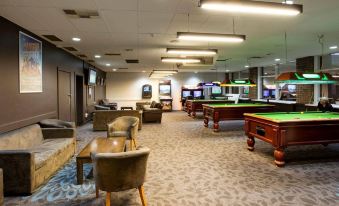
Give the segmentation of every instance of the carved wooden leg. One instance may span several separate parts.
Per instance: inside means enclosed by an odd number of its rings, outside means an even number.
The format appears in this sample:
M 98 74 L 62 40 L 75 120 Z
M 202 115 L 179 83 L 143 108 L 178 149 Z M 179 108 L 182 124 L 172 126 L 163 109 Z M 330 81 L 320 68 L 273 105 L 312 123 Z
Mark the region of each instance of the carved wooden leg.
M 138 186 L 139 193 L 141 200 L 143 206 L 147 206 L 146 195 L 145 197 L 144 188 L 145 187 L 141 186 L 139 188 Z
M 250 151 L 254 151 L 255 140 L 253 136 L 248 136 L 247 143 L 249 152 Z
M 95 185 L 96 194 L 96 198 L 100 197 L 99 196 L 99 187 L 98 189 L 97 185 Z
M 83 184 L 83 164 L 81 160 L 77 158 L 76 157 L 77 169 L 77 184 Z
M 219 132 L 219 112 L 214 112 L 214 116 L 213 119 L 214 123 L 213 128 L 214 128 L 214 132 Z
M 134 137 L 132 140 L 133 140 L 134 147 L 136 150 L 137 146 L 136 141 Z
M 188 110 L 187 108 L 188 116 L 191 116 L 191 111 L 188 107 Z
M 275 161 L 274 161 L 277 166 L 279 167 L 283 167 L 285 165 L 285 161 L 284 159 L 285 153 L 283 148 L 276 148 L 274 152 Z
M 106 194 L 106 206 L 110 206 L 111 198 L 111 194 L 112 193 L 108 192 Z

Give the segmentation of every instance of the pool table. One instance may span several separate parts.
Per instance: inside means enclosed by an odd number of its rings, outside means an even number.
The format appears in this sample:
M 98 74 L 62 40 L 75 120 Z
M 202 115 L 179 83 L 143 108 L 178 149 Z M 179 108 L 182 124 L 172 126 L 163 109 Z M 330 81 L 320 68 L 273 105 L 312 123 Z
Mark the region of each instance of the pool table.
M 208 99 L 210 100 L 202 99 L 198 99 L 196 100 L 186 100 L 186 108 L 188 115 L 189 116 L 196 117 L 196 112 L 199 111 L 203 111 L 203 109 L 202 105 L 204 104 L 208 104 L 219 103 L 221 104 L 226 103 L 230 103 L 235 101 L 229 100 L 218 100 Z
M 274 155 L 276 165 L 280 167 L 284 166 L 285 162 L 284 158 L 285 154 L 284 149 L 289 146 L 294 145 L 322 144 L 326 146 L 331 143 L 339 143 L 339 113 L 333 112 L 296 112 L 286 113 L 278 112 L 275 113 L 244 114 L 245 118 L 245 132 L 248 138 L 247 140 L 248 150 L 253 151 L 255 143 L 255 138 L 262 140 L 271 144 L 275 148 Z
M 236 104 L 232 103 L 227 103 L 229 104 L 203 104 L 204 122 L 204 126 L 208 128 L 209 119 L 213 119 L 214 125 L 213 123 L 214 132 L 218 132 L 219 130 L 219 121 L 224 120 L 235 120 L 244 119 L 243 113 L 248 113 L 270 112 L 274 112 L 274 105 L 265 104 L 259 103 L 240 103 Z

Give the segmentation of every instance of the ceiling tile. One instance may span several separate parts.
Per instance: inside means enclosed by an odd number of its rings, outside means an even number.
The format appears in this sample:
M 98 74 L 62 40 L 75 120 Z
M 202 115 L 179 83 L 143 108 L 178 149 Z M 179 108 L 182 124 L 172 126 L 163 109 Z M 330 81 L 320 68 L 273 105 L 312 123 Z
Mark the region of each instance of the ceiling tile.
M 112 33 L 117 32 L 132 32 L 136 33 L 137 31 L 137 12 L 133 11 L 103 11 L 100 13 L 102 17 L 106 23 Z
M 172 19 L 173 15 L 172 13 L 162 13 L 148 12 L 144 12 L 140 14 L 140 27 L 139 32 L 142 33 L 165 33 L 167 30 L 169 26 Z
M 137 9 L 137 4 L 138 0 L 101 0 L 95 0 L 99 9 L 107 10 L 105 9 L 114 10 L 123 10 L 136 11 Z
M 80 31 L 95 32 L 104 32 L 102 33 L 108 32 L 108 30 L 104 22 L 101 18 L 97 19 L 77 19 L 69 18 L 70 22 Z

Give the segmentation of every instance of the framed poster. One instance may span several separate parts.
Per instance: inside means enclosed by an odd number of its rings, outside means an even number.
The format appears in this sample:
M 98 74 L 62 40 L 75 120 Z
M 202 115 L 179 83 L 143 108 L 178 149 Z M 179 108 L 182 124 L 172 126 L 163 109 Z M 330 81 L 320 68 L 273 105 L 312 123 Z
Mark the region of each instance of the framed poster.
M 19 81 L 20 93 L 37 93 L 42 92 L 42 42 L 22 32 L 19 32 Z

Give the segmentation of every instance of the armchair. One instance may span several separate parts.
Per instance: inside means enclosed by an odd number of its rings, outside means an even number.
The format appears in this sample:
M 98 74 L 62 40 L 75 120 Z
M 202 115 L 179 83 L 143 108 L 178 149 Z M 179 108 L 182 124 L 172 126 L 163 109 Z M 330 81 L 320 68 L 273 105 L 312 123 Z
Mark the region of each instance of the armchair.
M 111 102 L 110 103 L 108 99 L 103 99 L 99 101 L 99 105 L 102 106 L 111 108 L 109 109 L 111 110 L 117 110 L 117 103 Z
M 126 139 L 130 141 L 130 150 L 133 150 L 133 143 L 135 148 L 137 147 L 136 142 L 136 138 L 138 130 L 139 120 L 139 118 L 130 116 L 123 116 L 117 118 L 113 121 L 112 122 L 107 124 L 107 137 L 115 137 L 122 136 L 126 137 Z
M 91 154 L 93 165 L 93 172 L 95 181 L 96 191 L 96 198 L 99 194 L 99 190 L 106 191 L 106 206 L 110 206 L 110 202 L 111 192 L 115 192 L 138 188 L 141 201 L 143 206 L 147 206 L 143 185 L 145 181 L 147 162 L 148 157 L 151 149 L 144 147 L 138 147 L 137 150 L 127 152 L 117 153 L 103 153 Z

